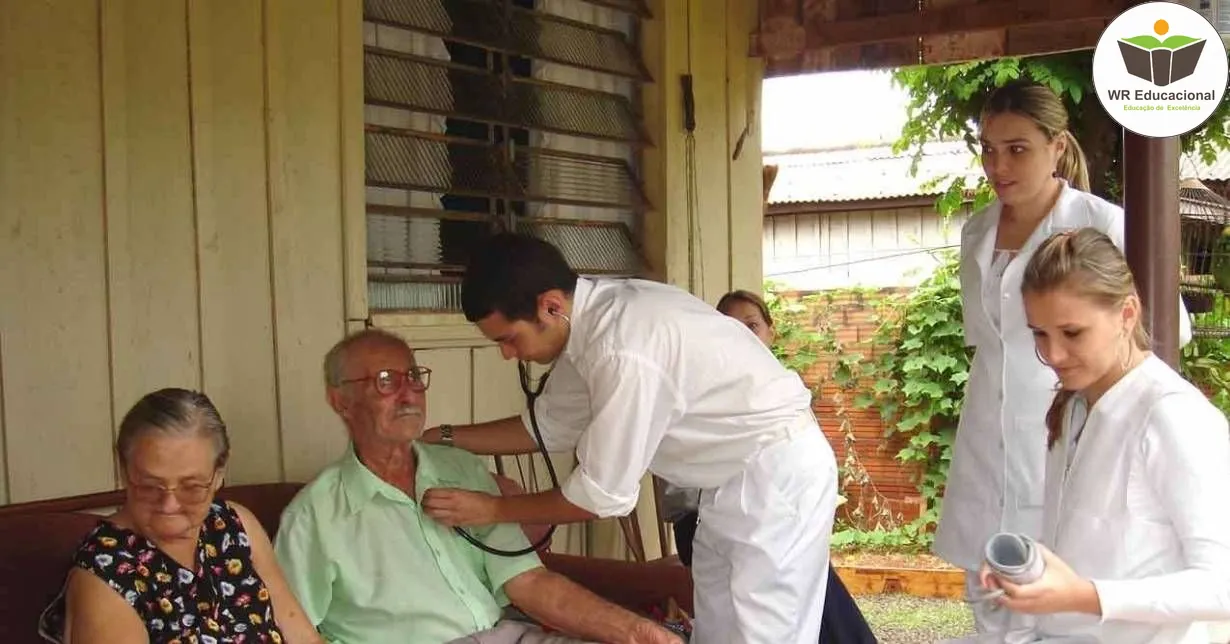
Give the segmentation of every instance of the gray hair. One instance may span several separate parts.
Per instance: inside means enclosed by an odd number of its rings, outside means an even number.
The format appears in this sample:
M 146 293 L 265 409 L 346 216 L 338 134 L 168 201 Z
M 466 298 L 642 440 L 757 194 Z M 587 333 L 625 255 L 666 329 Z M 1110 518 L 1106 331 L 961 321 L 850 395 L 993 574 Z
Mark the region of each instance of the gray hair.
M 326 353 L 323 363 L 323 369 L 326 386 L 334 388 L 341 386 L 344 377 L 343 371 L 348 352 L 355 346 L 370 341 L 404 347 L 407 351 L 411 350 L 405 339 L 398 335 L 389 331 L 377 328 L 367 328 L 348 335 L 337 343 Z
M 229 459 L 230 444 L 226 426 L 213 402 L 204 393 L 178 388 L 166 388 L 145 395 L 127 412 L 121 422 L 115 445 L 115 449 L 121 468 L 127 469 L 134 443 L 140 438 L 152 434 L 171 437 L 199 437 L 212 440 L 215 450 L 215 468 L 223 467 Z

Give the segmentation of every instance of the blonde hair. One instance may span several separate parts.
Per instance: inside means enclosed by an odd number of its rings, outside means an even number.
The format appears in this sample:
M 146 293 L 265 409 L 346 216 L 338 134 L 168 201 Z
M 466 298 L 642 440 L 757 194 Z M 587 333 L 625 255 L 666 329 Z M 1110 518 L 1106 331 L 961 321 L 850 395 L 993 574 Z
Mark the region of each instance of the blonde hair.
M 1129 297 L 1138 296 L 1133 276 L 1122 252 L 1105 233 L 1093 228 L 1082 228 L 1051 235 L 1034 253 L 1024 270 L 1021 288 L 1023 294 L 1043 294 L 1063 289 L 1109 310 L 1120 309 Z M 1061 431 L 1063 410 L 1076 392 L 1060 389 L 1046 415 L 1048 434 L 1048 449 L 1053 446 Z M 1132 334 L 1132 340 L 1139 350 L 1149 351 L 1151 342 L 1140 315 L 1137 319 Z
M 1060 98 L 1047 87 L 1027 82 L 1019 82 L 1006 85 L 995 90 L 985 103 L 981 112 L 980 123 L 995 115 L 1009 113 L 1024 117 L 1033 122 L 1050 141 L 1060 137 L 1066 142 L 1064 151 L 1057 164 L 1056 175 L 1067 180 L 1072 187 L 1087 193 L 1090 189 L 1090 183 L 1087 160 L 1078 142 L 1069 130 L 1069 115 Z

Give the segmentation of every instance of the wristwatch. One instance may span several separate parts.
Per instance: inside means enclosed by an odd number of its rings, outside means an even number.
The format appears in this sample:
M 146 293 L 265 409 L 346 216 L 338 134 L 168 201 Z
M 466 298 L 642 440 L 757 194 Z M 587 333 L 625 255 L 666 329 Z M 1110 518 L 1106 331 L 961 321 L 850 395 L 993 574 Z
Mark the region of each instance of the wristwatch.
M 453 426 L 450 424 L 441 424 L 439 427 L 441 438 L 441 443 L 445 445 L 452 446 L 454 445 L 454 439 Z

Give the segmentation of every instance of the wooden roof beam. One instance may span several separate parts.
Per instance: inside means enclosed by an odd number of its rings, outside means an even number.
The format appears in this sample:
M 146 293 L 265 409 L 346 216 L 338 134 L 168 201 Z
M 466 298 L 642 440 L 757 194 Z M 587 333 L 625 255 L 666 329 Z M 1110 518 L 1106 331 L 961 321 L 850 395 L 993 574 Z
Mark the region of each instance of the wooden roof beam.
M 993 0 L 968 4 L 953 4 L 910 12 L 855 18 L 826 20 L 821 12 L 803 16 L 805 25 L 789 24 L 782 19 L 780 0 L 776 4 L 773 19 L 762 21 L 761 32 L 752 35 L 751 55 L 772 58 L 787 58 L 808 51 L 855 45 L 863 45 L 934 36 L 940 36 L 1019 27 L 1113 18 L 1125 8 L 1125 0 Z M 807 5 L 813 4 L 805 0 L 798 0 Z

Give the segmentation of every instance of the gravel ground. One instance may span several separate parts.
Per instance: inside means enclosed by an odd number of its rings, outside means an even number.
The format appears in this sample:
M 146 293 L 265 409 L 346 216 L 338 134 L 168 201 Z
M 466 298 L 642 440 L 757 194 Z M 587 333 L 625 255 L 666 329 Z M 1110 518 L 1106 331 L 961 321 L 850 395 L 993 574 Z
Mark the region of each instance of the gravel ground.
M 972 617 L 964 602 L 957 600 L 925 599 L 903 594 L 859 596 L 855 599 L 881 644 L 931 644 L 946 638 L 962 637 L 973 633 Z

